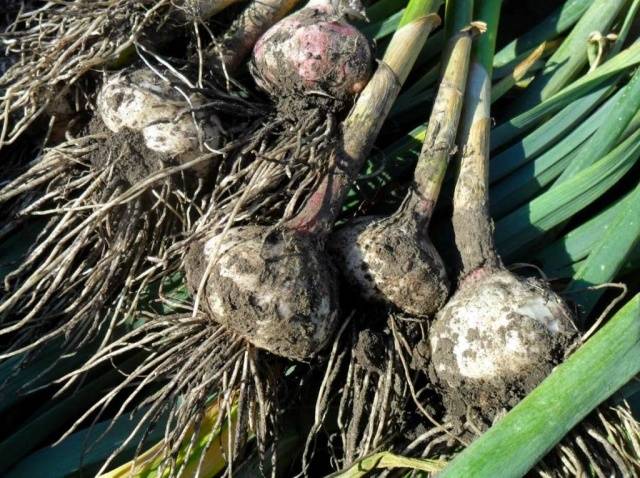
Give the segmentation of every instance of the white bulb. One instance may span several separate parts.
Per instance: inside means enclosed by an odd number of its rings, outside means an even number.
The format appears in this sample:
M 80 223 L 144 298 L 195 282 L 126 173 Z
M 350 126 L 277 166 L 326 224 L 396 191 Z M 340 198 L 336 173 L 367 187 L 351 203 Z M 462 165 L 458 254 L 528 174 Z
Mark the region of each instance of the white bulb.
M 214 261 L 206 286 L 204 299 L 213 319 L 229 328 L 258 347 L 279 355 L 295 359 L 306 359 L 318 352 L 328 343 L 335 330 L 338 314 L 337 288 L 334 280 L 335 273 L 317 241 L 291 233 L 275 233 L 267 235 L 268 228 L 256 226 L 234 228 L 213 237 L 206 242 L 203 249 L 204 262 Z
M 507 271 L 488 272 L 480 277 L 468 277 L 460 286 L 459 290 L 439 313 L 431 328 L 430 337 L 433 364 L 437 377 L 444 386 L 452 390 L 475 383 L 480 387 L 495 388 L 503 391 L 517 389 L 528 390 L 538 383 L 562 357 L 557 354 L 563 354 L 577 332 L 564 302 L 541 282 L 533 279 L 521 279 Z
M 346 226 L 334 232 L 331 239 L 330 248 L 338 258 L 338 265 L 348 280 L 357 287 L 364 298 L 389 303 L 410 314 L 421 316 L 431 315 L 441 308 L 448 295 L 448 282 L 443 262 L 432 243 L 398 215 L 385 218 L 373 217 L 364 217 L 351 222 Z

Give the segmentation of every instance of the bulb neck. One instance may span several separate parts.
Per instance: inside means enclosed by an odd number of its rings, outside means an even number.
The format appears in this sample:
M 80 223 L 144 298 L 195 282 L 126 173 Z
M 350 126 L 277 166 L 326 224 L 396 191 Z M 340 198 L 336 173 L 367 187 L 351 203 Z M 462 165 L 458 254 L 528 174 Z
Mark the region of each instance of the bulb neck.
M 419 187 L 413 182 L 410 188 L 396 214 L 401 215 L 405 221 L 414 224 L 417 230 L 426 232 L 431 220 L 437 202 L 433 198 L 428 197 L 421 193 Z

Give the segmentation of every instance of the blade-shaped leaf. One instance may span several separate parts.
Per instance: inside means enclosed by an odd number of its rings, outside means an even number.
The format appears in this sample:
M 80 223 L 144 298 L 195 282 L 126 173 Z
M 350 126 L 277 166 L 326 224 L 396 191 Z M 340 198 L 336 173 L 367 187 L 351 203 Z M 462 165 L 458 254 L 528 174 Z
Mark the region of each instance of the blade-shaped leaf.
M 613 114 L 609 115 L 607 122 L 580 148 L 580 152 L 574 158 L 554 184 L 554 186 L 566 180 L 601 158 L 613 148 L 640 109 L 640 69 L 637 69 L 630 81 L 621 90 L 616 96 L 615 104 L 613 108 Z
M 589 255 L 586 261 L 578 271 L 567 290 L 573 301 L 579 305 L 583 315 L 588 315 L 604 292 L 602 289 L 594 290 L 587 290 L 588 286 L 611 282 L 640 243 L 640 182 L 631 194 L 630 199 L 622 202 L 621 206 L 616 209 L 616 215 L 610 223 L 602 236 Z
M 26 457 L 11 469 L 7 474 L 6 478 L 35 477 L 60 478 L 79 475 L 94 476 L 101 466 L 115 450 L 119 448 L 134 430 L 147 409 L 143 409 L 132 416 L 127 415 L 119 417 L 115 421 L 107 420 L 98 423 L 89 428 L 78 431 L 52 447 L 46 447 Z M 164 421 L 160 420 L 154 428 L 150 431 L 145 440 L 152 443 L 161 439 L 164 432 Z M 119 461 L 132 459 L 138 445 L 138 440 L 134 438 L 119 455 Z
M 593 2 L 593 0 L 567 0 L 546 18 L 529 31 L 521 35 L 506 45 L 494 55 L 494 74 L 499 77 L 503 76 L 502 71 L 505 71 L 529 53 L 533 49 L 543 42 L 552 38 L 566 31 L 576 23 Z
M 586 121 L 593 110 L 613 92 L 613 81 L 609 81 L 595 88 L 590 92 L 564 108 L 534 131 L 502 152 L 494 156 L 490 162 L 490 175 L 493 182 L 503 178 L 524 164 L 548 150 L 560 139 L 567 140 L 567 136 L 575 134 L 575 129 L 579 128 L 593 131 L 590 125 L 591 121 Z M 606 115 L 610 112 L 613 106 L 609 100 L 607 104 Z
M 396 0 L 378 0 L 366 9 L 367 16 L 370 22 L 375 23 L 383 20 L 387 18 L 403 8 L 406 2 L 399 2 Z
M 631 193 L 629 193 L 560 239 L 545 247 L 536 257 L 547 274 L 554 276 L 559 274 L 559 270 L 586 258 L 594 246 L 602 236 L 603 232 L 607 231 L 622 208 L 626 208 L 631 198 Z
M 0 443 L 0 473 L 4 473 L 9 468 L 31 452 L 41 446 L 47 439 L 51 439 L 62 432 L 65 426 L 69 426 L 71 421 L 84 412 L 87 406 L 92 404 L 107 391 L 122 380 L 122 371 L 131 370 L 141 359 L 137 357 L 129 360 L 120 366 L 120 370 L 114 370 L 103 375 L 86 384 L 61 401 L 45 408 L 45 410 L 9 437 Z
M 511 109 L 515 112 L 522 112 L 549 98 L 563 88 L 578 75 L 587 63 L 587 46 L 589 37 L 594 31 L 607 33 L 609 28 L 628 0 L 595 0 L 585 12 L 562 44 L 548 60 L 542 74 L 537 77 L 516 100 Z
M 525 112 L 501 124 L 492 131 L 491 141 L 492 151 L 520 136 L 540 122 L 544 118 L 591 92 L 598 86 L 624 71 L 640 63 L 640 42 L 636 42 L 616 55 L 594 70 L 575 81 L 556 94 Z
M 404 12 L 404 9 L 403 9 L 378 22 L 364 26 L 361 30 L 367 37 L 374 40 L 378 40 L 393 33 L 395 31 Z
M 347 469 L 328 476 L 328 478 L 359 478 L 369 476 L 371 472 L 380 471 L 387 469 L 392 469 L 407 468 L 432 473 L 436 473 L 444 468 L 446 462 L 437 460 L 417 459 L 398 455 L 388 452 L 379 452 L 361 459 L 356 462 Z
M 201 476 L 214 476 L 224 470 L 227 464 L 226 458 L 230 446 L 234 446 L 232 441 L 234 426 L 237 421 L 237 405 L 231 406 L 231 415 L 218 426 L 219 401 L 215 401 L 207 409 L 194 446 L 188 454 L 193 431 L 187 433 L 177 458 L 177 466 L 185 465 L 181 477 L 193 477 L 197 475 L 201 457 L 202 465 L 200 469 Z M 136 459 L 100 476 L 100 478 L 125 478 L 133 475 L 146 478 L 161 478 L 160 465 L 162 461 L 159 455 L 161 448 L 160 443 L 148 450 Z
M 615 103 L 620 91 L 597 110 L 568 133 L 562 140 L 539 156 L 532 160 L 524 155 L 517 157 L 517 151 L 490 163 L 490 179 L 492 183 L 490 197 L 491 214 L 495 217 L 501 217 L 513 210 L 532 198 L 556 179 L 580 152 L 583 145 L 598 129 L 608 121 L 615 107 Z M 514 169 L 511 164 L 519 164 L 518 168 Z M 502 175 L 501 180 L 495 180 Z
M 617 183 L 636 162 L 640 153 L 640 130 L 637 130 L 608 155 L 572 178 L 540 195 L 532 201 L 509 214 L 496 223 L 496 243 L 501 254 L 511 257 L 542 237 L 546 231 L 566 220 L 602 195 L 611 187 Z

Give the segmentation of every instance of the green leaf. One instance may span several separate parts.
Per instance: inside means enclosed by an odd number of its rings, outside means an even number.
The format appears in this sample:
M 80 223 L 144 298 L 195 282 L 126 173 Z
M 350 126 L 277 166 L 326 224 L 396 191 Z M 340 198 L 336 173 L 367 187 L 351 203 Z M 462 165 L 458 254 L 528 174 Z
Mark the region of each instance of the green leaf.
M 537 48 L 533 49 L 529 55 L 524 58 L 511 69 L 507 71 L 505 75 L 500 80 L 493 83 L 491 90 L 491 103 L 493 104 L 510 91 L 521 81 L 525 81 L 544 67 L 544 57 L 553 53 L 553 45 L 549 45 L 542 43 Z
M 630 192 L 628 194 L 558 240 L 544 248 L 536 257 L 545 272 L 553 276 L 560 275 L 560 270 L 586 258 L 604 232 L 610 229 L 614 220 L 623 209 L 627 207 L 632 197 Z
M 361 32 L 370 39 L 378 40 L 392 34 L 396 29 L 405 10 L 403 9 L 378 22 L 361 27 Z
M 367 16 L 371 23 L 375 23 L 383 21 L 387 18 L 400 10 L 404 7 L 406 2 L 395 0 L 379 0 L 366 9 Z
M 534 131 L 502 152 L 494 156 L 490 162 L 490 177 L 493 182 L 503 178 L 524 164 L 548 150 L 559 140 L 568 141 L 570 137 L 585 136 L 576 134 L 576 127 L 582 130 L 593 131 L 590 125 L 591 119 L 588 115 L 613 91 L 612 80 L 598 86 L 591 91 L 564 108 Z M 608 114 L 613 106 L 609 104 L 608 108 L 604 111 Z M 585 121 L 588 117 L 590 121 Z
M 5 472 L 24 457 L 39 447 L 47 440 L 59 435 L 64 428 L 70 426 L 70 422 L 85 410 L 107 391 L 122 380 L 122 371 L 131 370 L 141 359 L 137 356 L 120 365 L 119 370 L 111 371 L 93 380 L 80 388 L 61 401 L 50 406 L 46 410 L 39 414 L 13 434 L 0 443 L 0 474 Z
M 6 240 L 0 243 L 0 281 L 3 281 L 5 276 L 14 270 L 16 266 L 34 243 L 38 235 L 46 223 L 42 220 L 29 221 L 16 231 L 13 231 Z
M 581 420 L 596 407 L 626 383 L 640 370 L 640 293 L 631 300 L 599 331 L 583 345 L 513 409 L 462 452 L 439 474 L 439 478 L 469 477 L 480 478 L 496 478 L 522 477 L 533 466 Z
M 617 276 L 616 280 L 623 280 L 627 275 L 634 274 L 640 269 L 640 247 L 636 247 L 631 250 L 626 259 L 622 264 Z M 587 259 L 583 259 L 572 263 L 566 263 L 559 267 L 551 271 L 553 276 L 559 278 L 571 278 L 575 277 L 579 270 L 585 266 Z M 598 237 L 599 239 L 601 236 L 601 231 Z
M 545 187 L 554 181 L 580 152 L 583 144 L 590 136 L 609 120 L 611 114 L 614 110 L 616 96 L 610 99 L 595 112 L 579 123 L 558 143 L 533 160 L 525 154 L 519 155 L 510 148 L 505 153 L 509 152 L 508 156 L 497 155 L 490 163 L 490 179 L 492 183 L 490 194 L 491 215 L 495 218 L 499 218 L 510 212 L 536 195 Z M 496 178 L 502 179 L 496 182 Z
M 491 141 L 492 151 L 497 149 L 514 139 L 521 136 L 547 116 L 556 112 L 570 104 L 564 119 L 559 118 L 555 126 L 561 128 L 564 134 L 574 126 L 594 107 L 611 91 L 607 89 L 617 81 L 617 75 L 640 62 L 640 42 L 637 42 L 608 61 L 597 69 L 578 80 L 548 100 L 533 108 L 529 111 L 506 122 L 497 127 L 492 132 Z M 415 137 L 424 135 L 425 125 L 421 124 L 383 151 L 388 158 L 387 150 L 410 152 L 416 149 Z M 529 139 L 529 153 L 533 155 L 534 150 L 538 154 L 549 147 L 549 143 L 541 133 Z M 403 101 L 399 100 L 404 109 L 397 106 L 396 112 L 405 110 L 416 104 L 423 105 L 416 98 L 406 97 Z M 512 150 L 512 157 L 521 164 L 525 162 L 518 158 L 523 154 L 521 147 L 519 152 L 517 147 Z M 508 165 L 510 160 L 503 159 L 506 169 L 514 170 L 517 166 L 513 167 Z M 585 103 L 579 102 L 582 97 L 589 97 L 593 103 L 585 99 Z M 500 175 L 493 174 L 494 181 L 499 179 Z M 496 160 L 497 156 L 492 159 L 491 164 Z M 398 177 L 393 173 L 390 178 Z M 547 131 L 555 132 L 551 127 Z M 397 170 L 404 172 L 404 167 Z M 561 135 L 555 135 L 557 140 Z M 431 94 L 427 92 L 430 98 Z
M 473 14 L 474 0 L 448 0 L 444 2 L 445 8 L 444 20 L 443 24 L 445 32 L 445 36 L 450 39 L 461 30 L 469 25 L 473 18 Z
M 593 2 L 593 0 L 568 0 L 559 7 L 541 22 L 530 30 L 509 43 L 496 53 L 494 59 L 494 68 L 498 77 L 503 76 L 501 71 L 507 71 L 511 68 L 523 58 L 533 49 L 543 42 L 551 39 L 566 31 L 574 25 Z
M 594 70 L 575 81 L 553 96 L 525 112 L 501 124 L 492 131 L 491 143 L 493 151 L 528 131 L 548 115 L 553 113 L 591 92 L 599 85 L 610 80 L 622 72 L 640 63 L 640 42 L 636 42 L 616 55 Z
M 177 310 L 169 301 L 176 303 L 185 303 L 191 296 L 186 284 L 184 273 L 180 271 L 171 274 L 167 277 L 163 278 L 162 282 L 156 281 L 150 284 L 146 287 L 141 295 L 139 309 L 149 311 L 154 314 L 167 315 L 178 312 Z M 161 295 L 164 300 L 158 300 Z
M 609 115 L 608 119 L 582 147 L 578 153 L 556 181 L 554 187 L 600 159 L 614 147 L 640 109 L 640 69 L 637 69 L 630 81 L 616 96 L 615 106 L 613 106 L 613 114 Z
M 399 23 L 399 26 L 404 26 L 416 20 L 428 15 L 437 13 L 444 0 L 409 0 L 405 9 L 404 14 Z
M 56 340 L 42 347 L 43 349 L 34 360 L 24 364 L 19 371 L 18 375 L 14 376 L 13 367 L 25 359 L 22 355 L 3 363 L 3 370 L 0 377 L 7 382 L 0 392 L 0 414 L 21 400 L 24 395 L 32 390 L 49 384 L 57 378 L 82 366 L 95 351 L 97 344 L 91 344 L 83 347 L 70 354 L 61 357 L 62 340 Z
M 426 74 L 419 79 L 409 90 L 399 96 L 389 114 L 389 118 L 396 118 L 400 120 L 404 120 L 408 112 L 419 110 L 420 116 L 424 116 L 426 110 L 428 111 L 436 93 L 435 87 L 439 77 L 439 63 L 428 70 Z
M 556 178 L 578 153 L 577 148 L 566 153 L 565 147 L 569 147 L 571 143 L 560 145 L 548 153 L 525 165 L 499 183 L 491 187 L 490 198 L 490 212 L 495 221 L 521 206 L 535 196 L 544 188 Z M 582 126 L 589 124 L 584 122 Z
M 535 79 L 518 98 L 513 105 L 512 111 L 521 112 L 532 107 L 540 102 L 549 98 L 563 88 L 578 75 L 587 63 L 587 52 L 588 38 L 594 31 L 606 33 L 628 0 L 595 0 L 577 23 L 562 44 L 548 60 L 542 74 Z
M 93 426 L 74 433 L 54 446 L 40 449 L 25 458 L 17 464 L 7 473 L 6 478 L 34 477 L 63 478 L 71 476 L 94 476 L 111 454 L 123 444 L 134 430 L 147 409 L 143 409 L 131 416 L 121 416 L 115 420 L 108 420 L 97 423 Z M 123 449 L 114 462 L 114 467 L 126 461 L 133 459 L 140 437 L 134 439 Z M 164 433 L 164 420 L 160 420 L 145 438 L 145 442 L 155 442 L 160 440 Z M 137 435 L 142 435 L 143 429 Z
M 41 345 L 33 355 L 23 353 L 10 358 L 0 364 L 0 382 L 2 386 L 0 390 L 0 414 L 17 403 L 27 394 L 38 388 L 51 385 L 53 381 L 66 374 L 81 367 L 94 353 L 104 338 L 106 333 L 110 333 L 113 341 L 130 331 L 130 327 L 126 324 L 121 324 L 113 330 L 107 330 L 107 326 L 102 328 L 91 341 L 80 347 L 76 346 L 72 352 L 66 350 L 63 338 L 56 338 Z
M 358 478 L 366 476 L 373 472 L 388 469 L 408 468 L 415 470 L 419 470 L 431 473 L 436 473 L 445 467 L 445 461 L 410 458 L 386 452 L 379 452 L 361 459 L 356 462 L 347 469 L 330 475 L 330 478 Z
M 572 178 L 547 191 L 529 203 L 517 209 L 501 219 L 496 224 L 496 243 L 501 254 L 512 257 L 517 252 L 522 252 L 524 248 L 537 240 L 553 227 L 563 222 L 599 197 L 615 184 L 636 162 L 640 153 L 640 130 L 637 130 L 608 155 Z
M 630 253 L 626 261 L 623 263 L 618 275 L 619 279 L 624 279 L 625 275 L 634 274 L 640 269 L 640 247 L 635 247 Z M 557 278 L 573 278 L 586 263 L 587 259 L 568 264 L 555 270 L 553 276 Z
M 640 269 L 640 247 L 636 247 L 636 248 L 632 250 L 630 256 L 629 254 L 628 260 L 624 263 L 620 272 L 620 277 L 625 275 L 634 273 Z
M 237 426 L 238 408 L 236 403 L 230 404 L 230 412 L 221 423 L 218 423 L 220 401 L 214 400 L 207 407 L 196 435 L 191 426 L 185 433 L 184 438 L 175 458 L 177 467 L 185 466 L 180 475 L 187 477 L 196 476 L 202 458 L 201 476 L 215 476 L 227 467 L 227 461 L 229 446 L 233 447 L 233 432 Z M 158 453 L 163 443 L 159 442 L 138 456 L 135 461 L 128 462 L 101 475 L 100 478 L 123 478 L 133 476 L 141 478 L 162 478 L 167 476 L 167 470 L 162 467 L 164 460 Z
M 445 45 L 445 38 L 444 29 L 439 29 L 431 35 L 428 42 L 424 47 L 417 60 L 415 65 L 420 66 L 424 65 L 435 58 L 439 58 Z M 413 88 L 413 87 L 407 89 L 407 92 Z M 439 64 L 436 65 L 439 71 Z
M 606 124 L 611 121 L 611 117 L 616 110 L 614 97 L 583 122 L 562 141 L 541 156 L 527 163 L 496 184 L 492 185 L 490 197 L 491 203 L 491 212 L 494 218 L 502 217 L 538 194 L 543 189 L 550 185 L 576 157 L 586 153 L 584 141 L 595 131 L 599 131 Z M 614 132 L 617 137 L 618 141 L 625 139 L 640 127 L 640 108 L 622 133 Z M 620 91 L 615 95 L 620 95 Z
M 615 279 L 630 255 L 640 243 L 640 182 L 631 194 L 630 199 L 622 202 L 621 206 L 616 209 L 616 215 L 611 222 L 583 265 L 579 269 L 567 291 L 575 303 L 579 305 L 583 314 L 588 316 L 605 290 L 586 290 L 590 286 L 610 282 Z
M 631 5 L 626 9 L 626 13 L 624 21 L 617 34 L 614 44 L 609 53 L 611 55 L 617 54 L 621 49 L 625 42 L 632 27 L 636 20 L 636 16 L 640 8 L 640 0 L 633 0 Z
M 517 63 L 523 59 L 535 48 L 543 42 L 551 39 L 565 31 L 575 24 L 594 0 L 569 0 L 532 29 L 511 42 L 499 51 L 494 58 L 494 67 L 496 71 L 496 78 L 502 77 L 509 73 Z M 405 91 L 398 99 L 404 104 L 410 102 L 410 98 L 431 87 L 437 79 L 440 66 L 436 64 L 428 73 Z M 436 57 L 443 48 L 444 36 L 442 29 L 433 35 L 423 51 L 417 64 L 421 64 Z M 377 30 L 381 26 L 376 26 Z M 399 112 L 404 110 L 399 108 Z

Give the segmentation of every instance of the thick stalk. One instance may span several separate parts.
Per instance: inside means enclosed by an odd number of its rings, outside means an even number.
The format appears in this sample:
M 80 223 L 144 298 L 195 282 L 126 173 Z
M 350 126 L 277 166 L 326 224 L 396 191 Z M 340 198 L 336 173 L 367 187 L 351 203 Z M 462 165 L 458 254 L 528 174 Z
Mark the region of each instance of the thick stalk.
M 207 20 L 233 4 L 240 2 L 242 0 L 185 0 L 184 5 L 189 8 L 194 9 L 195 11 L 202 19 Z
M 430 32 L 439 24 L 439 18 L 433 11 L 438 2 L 421 0 L 412 0 L 410 4 L 415 7 L 421 4 L 419 8 L 407 8 L 398 29 L 392 38 L 383 58 L 371 79 L 357 100 L 352 110 L 342 125 L 342 147 L 335 153 L 333 170 L 326 176 L 297 215 L 289 221 L 288 227 L 297 231 L 324 236 L 329 233 L 341 209 L 344 198 L 362 166 L 394 102 Z
M 488 206 L 488 176 L 491 87 L 492 64 L 501 0 L 485 0 L 480 2 L 478 16 L 487 23 L 487 32 L 475 43 L 472 63 L 470 69 L 459 142 L 461 154 L 459 170 L 455 188 L 453 204 L 454 210 L 452 219 L 456 245 L 461 257 L 463 276 L 484 265 L 494 266 L 499 263 L 493 240 L 493 224 L 490 218 Z
M 480 29 L 476 23 L 451 37 L 443 61 L 445 68 L 429 121 L 425 137 L 414 175 L 413 185 L 407 197 L 404 210 L 406 214 L 410 214 L 419 225 L 426 227 L 433 212 L 454 146 L 464 98 L 473 36 Z
M 227 71 L 232 73 L 236 70 L 251 51 L 258 39 L 273 25 L 283 18 L 295 7 L 299 0 L 253 0 L 233 23 L 227 31 L 222 41 L 222 50 L 221 57 Z
M 445 24 L 444 26 L 446 38 L 450 40 L 448 45 L 451 45 L 451 40 L 462 30 L 470 24 L 473 18 L 473 6 L 474 2 L 469 0 L 446 0 L 445 7 Z M 445 53 L 445 60 L 447 55 Z

